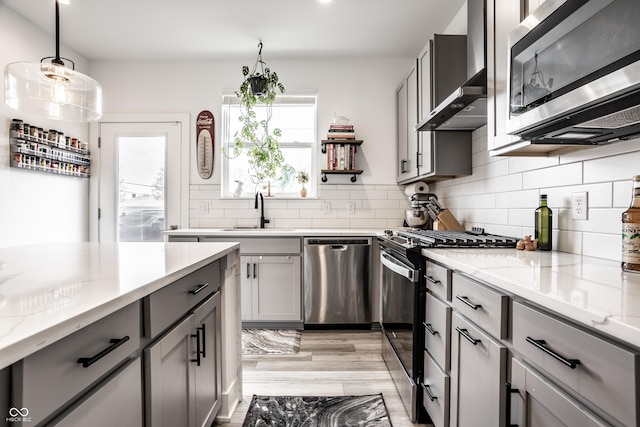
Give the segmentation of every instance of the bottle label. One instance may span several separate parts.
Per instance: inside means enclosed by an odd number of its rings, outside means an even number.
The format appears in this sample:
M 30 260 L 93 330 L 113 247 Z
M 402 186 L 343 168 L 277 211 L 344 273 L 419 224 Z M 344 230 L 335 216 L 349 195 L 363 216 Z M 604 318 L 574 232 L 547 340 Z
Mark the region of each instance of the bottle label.
M 640 264 L 640 223 L 622 223 L 622 262 Z

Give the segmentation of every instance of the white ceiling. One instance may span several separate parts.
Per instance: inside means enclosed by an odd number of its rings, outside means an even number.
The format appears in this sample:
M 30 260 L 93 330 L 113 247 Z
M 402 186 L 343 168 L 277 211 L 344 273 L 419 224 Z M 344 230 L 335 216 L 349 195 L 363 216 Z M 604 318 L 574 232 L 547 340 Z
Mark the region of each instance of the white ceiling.
M 71 5 L 60 5 L 60 41 L 90 60 L 243 58 L 256 56 L 258 41 L 263 40 L 263 58 L 305 58 L 382 57 L 406 58 L 415 57 L 433 33 L 442 33 L 466 0 L 332 0 L 328 5 L 315 0 L 71 0 Z M 50 34 L 54 35 L 55 23 L 54 0 L 0 0 L 4 4 Z M 51 55 L 55 54 L 55 43 L 53 38 Z

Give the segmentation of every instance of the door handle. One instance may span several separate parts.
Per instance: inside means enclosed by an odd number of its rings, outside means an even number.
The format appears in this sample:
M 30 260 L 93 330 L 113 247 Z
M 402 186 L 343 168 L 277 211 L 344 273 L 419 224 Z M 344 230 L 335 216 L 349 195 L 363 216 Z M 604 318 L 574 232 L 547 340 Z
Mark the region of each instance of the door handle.
M 469 301 L 468 297 L 464 296 L 456 295 L 456 299 L 460 300 L 462 302 L 473 309 L 474 310 L 478 310 L 476 309 L 483 307 L 480 305 L 476 305 Z
M 431 401 L 437 400 L 437 397 L 432 394 L 429 385 L 423 385 L 423 388 L 427 396 L 430 400 Z
M 247 278 L 250 278 L 250 263 L 248 263 L 246 264 L 247 270 Z
M 189 361 L 193 362 L 196 362 L 197 366 L 201 366 L 201 356 L 200 335 L 200 328 L 197 328 L 196 333 L 197 334 L 191 334 L 191 338 L 196 338 L 196 359 L 192 359 Z
M 560 362 L 571 369 L 575 369 L 580 364 L 580 360 L 576 359 L 569 359 L 561 355 L 547 347 L 545 340 L 537 340 L 527 336 L 526 341 L 544 352 Z
M 257 276 L 257 264 L 255 263 L 253 263 L 253 278 L 256 278 Z
M 429 323 L 425 323 L 423 322 L 424 327 L 425 327 L 430 334 L 435 335 L 439 334 L 439 332 L 433 329 L 432 325 Z
M 125 343 L 130 339 L 129 336 L 125 336 L 120 339 L 111 339 L 110 342 L 111 345 L 90 358 L 79 358 L 77 362 L 82 364 L 83 368 L 87 368 L 102 358 L 116 349 L 120 346 Z
M 199 285 L 197 289 L 190 291 L 190 294 L 195 295 L 196 295 L 203 290 L 209 286 L 209 283 L 207 283 Z
M 202 335 L 202 349 L 201 353 L 203 358 L 206 358 L 206 341 L 205 327 L 205 323 L 202 323 L 201 327 L 197 327 L 197 330 L 201 331 Z
M 474 338 L 470 336 L 467 330 L 468 329 L 464 329 L 457 327 L 456 326 L 456 331 L 474 345 L 476 345 L 481 341 L 479 340 Z

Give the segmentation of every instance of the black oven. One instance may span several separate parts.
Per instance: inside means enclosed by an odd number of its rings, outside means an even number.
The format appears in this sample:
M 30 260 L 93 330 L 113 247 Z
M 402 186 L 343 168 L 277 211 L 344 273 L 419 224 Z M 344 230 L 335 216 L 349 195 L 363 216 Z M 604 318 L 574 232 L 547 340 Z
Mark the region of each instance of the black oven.
M 380 260 L 382 267 L 382 307 L 383 357 L 400 395 L 406 410 L 413 422 L 425 420 L 424 408 L 418 404 L 421 400 L 422 356 L 422 346 L 423 338 L 421 324 L 424 317 L 424 294 L 426 290 L 424 282 L 424 259 L 420 253 L 420 247 L 409 248 L 396 246 L 381 240 Z

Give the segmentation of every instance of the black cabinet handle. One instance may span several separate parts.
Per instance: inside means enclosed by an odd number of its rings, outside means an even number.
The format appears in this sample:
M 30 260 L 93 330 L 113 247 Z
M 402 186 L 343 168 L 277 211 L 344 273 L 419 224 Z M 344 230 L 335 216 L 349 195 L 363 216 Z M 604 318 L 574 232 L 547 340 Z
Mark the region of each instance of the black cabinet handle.
M 250 263 L 248 263 L 246 264 L 247 270 L 247 278 L 250 278 Z
M 428 385 L 423 385 L 423 388 L 427 396 L 430 400 L 431 401 L 437 400 L 437 397 L 432 394 L 430 390 L 430 386 Z
M 77 362 L 82 364 L 83 368 L 87 368 L 108 354 L 113 351 L 126 342 L 130 339 L 128 335 L 120 339 L 111 339 L 110 342 L 111 345 L 97 354 L 92 357 L 88 358 L 79 358 Z
M 202 334 L 202 357 L 205 358 L 206 358 L 206 342 L 205 325 L 206 324 L 202 323 L 202 326 L 197 328 Z
M 467 330 L 468 329 L 462 329 L 458 327 L 456 327 L 456 331 L 465 338 L 469 341 L 474 345 L 477 345 L 480 341 L 480 340 L 472 338 L 469 334 Z
M 403 160 L 405 159 L 401 160 L 400 169 L 400 174 L 405 173 L 407 172 L 405 168 L 406 162 L 407 164 L 407 160 Z
M 432 327 L 433 326 L 429 323 L 423 323 L 424 327 L 428 330 L 427 331 L 433 335 L 439 334 L 439 332 L 434 330 Z
M 506 393 L 506 397 L 507 401 L 505 407 L 506 417 L 505 417 L 507 425 L 510 427 L 518 427 L 518 425 L 516 424 L 511 424 L 511 394 L 518 393 L 520 393 L 518 389 L 511 388 L 511 384 L 507 382 L 506 384 L 505 382 Z
M 256 278 L 257 276 L 257 264 L 255 263 L 253 263 L 253 278 Z
M 547 347 L 545 340 L 537 340 L 527 336 L 526 341 L 533 345 L 547 354 L 551 356 L 565 365 L 574 370 L 580 364 L 580 360 L 576 359 L 568 359 L 555 352 Z
M 456 295 L 456 299 L 460 300 L 461 301 L 468 306 L 475 310 L 482 307 L 481 305 L 476 305 L 469 301 L 468 297 L 464 296 Z
M 434 284 L 440 284 L 441 282 L 441 281 L 436 279 L 431 276 L 426 276 L 425 274 L 425 279 L 430 282 Z
M 189 292 L 191 293 L 189 294 L 196 295 L 210 285 L 208 284 L 210 283 L 206 283 L 201 285 L 196 289 Z
M 200 329 L 198 328 L 197 327 L 196 334 L 191 334 L 191 338 L 196 338 L 196 359 L 191 359 L 191 362 L 196 362 L 197 366 L 200 366 L 201 362 L 201 356 L 200 335 Z

